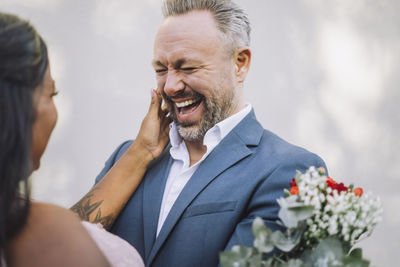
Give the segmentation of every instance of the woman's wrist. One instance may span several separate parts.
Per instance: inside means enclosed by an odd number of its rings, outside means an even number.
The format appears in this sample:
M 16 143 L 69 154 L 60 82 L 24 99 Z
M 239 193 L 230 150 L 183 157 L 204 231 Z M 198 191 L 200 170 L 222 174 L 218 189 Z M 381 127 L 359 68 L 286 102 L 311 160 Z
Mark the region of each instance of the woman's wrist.
M 127 152 L 128 153 L 133 157 L 135 157 L 135 162 L 141 163 L 147 166 L 154 158 L 153 154 L 151 152 L 146 145 L 139 141 L 140 140 L 135 140 L 128 149 Z

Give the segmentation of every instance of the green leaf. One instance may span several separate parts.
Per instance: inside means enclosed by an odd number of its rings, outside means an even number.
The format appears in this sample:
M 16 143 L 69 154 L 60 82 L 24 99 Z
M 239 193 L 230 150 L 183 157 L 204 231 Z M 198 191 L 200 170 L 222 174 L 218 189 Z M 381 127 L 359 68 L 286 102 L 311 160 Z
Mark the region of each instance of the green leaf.
M 267 260 L 262 262 L 262 266 L 264 266 L 269 267 L 274 266 L 274 258 L 272 257 L 268 259 Z
M 349 256 L 360 259 L 362 259 L 362 250 L 361 248 L 358 248 L 354 249 L 350 252 Z
M 256 255 L 252 255 L 248 260 L 248 263 L 250 267 L 261 267 L 262 265 L 262 255 L 260 254 L 254 254 Z
M 268 229 L 265 225 L 263 221 L 260 217 L 257 217 L 253 222 L 252 228 L 255 239 L 253 244 L 255 248 L 259 251 L 263 253 L 267 253 L 271 252 L 274 248 L 274 243 L 272 237 L 272 231 Z
M 284 189 L 284 195 L 285 197 L 289 197 L 291 195 L 289 190 L 285 188 Z
M 270 231 L 265 225 L 263 220 L 259 217 L 256 217 L 253 222 L 252 226 L 252 230 L 255 237 L 256 237 L 261 234 L 265 234 L 269 232 L 267 231 Z
M 307 205 L 296 201 L 298 196 L 294 195 L 286 198 L 279 198 L 277 201 L 280 206 L 280 209 L 278 215 L 284 225 L 288 228 L 296 228 L 299 222 L 308 218 L 312 216 L 314 208 L 312 205 Z
M 357 249 L 353 249 L 348 256 L 346 256 L 343 262 L 345 267 L 368 267 L 370 263 L 368 260 L 362 258 L 362 249 L 360 248 L 355 248 Z
M 220 252 L 219 258 L 220 260 L 220 264 L 224 267 L 246 267 L 248 266 L 248 262 L 252 260 L 254 258 L 253 257 L 257 256 L 254 249 L 249 247 L 236 245 L 237 246 L 232 247 L 231 251 L 228 251 Z
M 232 251 L 222 251 L 224 252 L 220 252 L 219 256 L 220 264 L 224 267 L 234 267 L 238 265 L 241 260 L 240 254 L 236 252 Z
M 304 266 L 302 261 L 299 259 L 290 259 L 289 261 L 280 265 L 280 267 L 300 267 Z
M 316 170 L 318 170 L 318 174 L 321 176 L 325 176 L 326 175 L 326 171 L 325 168 L 321 167 Z
M 273 242 L 274 242 L 276 247 L 280 249 L 281 251 L 288 252 L 292 250 L 300 241 L 302 231 L 297 231 L 299 230 L 292 231 L 288 229 L 285 233 L 280 232 L 282 231 L 276 230 L 278 231 L 273 232 L 272 236 Z
M 344 255 L 343 248 L 340 241 L 334 238 L 328 238 L 323 240 L 322 240 L 314 250 L 309 250 L 303 253 L 301 258 L 306 266 L 343 266 L 343 261 Z
M 343 266 L 348 267 L 369 267 L 370 263 L 368 260 L 363 259 L 359 259 L 350 257 L 346 257 L 343 261 Z
M 312 216 L 314 210 L 314 206 L 310 205 L 301 205 L 297 206 L 289 207 L 289 211 L 293 213 L 294 216 L 296 216 L 297 220 L 300 221 L 304 220 Z
M 254 250 L 252 249 L 254 248 L 248 248 L 250 247 L 235 245 L 232 249 L 232 251 L 238 253 L 239 256 L 244 259 L 250 258 L 252 255 Z

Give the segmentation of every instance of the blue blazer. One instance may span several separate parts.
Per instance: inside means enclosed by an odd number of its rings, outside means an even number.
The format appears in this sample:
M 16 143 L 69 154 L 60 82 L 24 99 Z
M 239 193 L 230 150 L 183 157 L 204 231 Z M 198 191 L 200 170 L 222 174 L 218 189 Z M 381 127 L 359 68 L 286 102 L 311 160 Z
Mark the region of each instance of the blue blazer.
M 218 266 L 219 251 L 228 249 L 237 244 L 251 246 L 254 240 L 251 227 L 253 219 L 258 216 L 262 217 L 269 228 L 275 230 L 280 227 L 277 223 L 279 207 L 275 200 L 283 195 L 283 189 L 289 187 L 289 182 L 295 175 L 296 170 L 305 171 L 310 166 L 325 166 L 322 159 L 302 148 L 290 144 L 263 128 L 257 120 L 253 109 L 220 143 L 199 166 L 184 188 L 170 211 L 158 236 L 156 238 L 157 225 L 164 188 L 172 162 L 169 152 L 170 145 L 165 150 L 162 155 L 151 163 L 142 182 L 114 223 L 111 231 L 126 240 L 136 248 L 148 266 L 174 267 L 179 266 Z M 104 168 L 96 179 L 97 183 L 123 154 L 133 141 L 127 141 L 119 146 L 106 163 Z

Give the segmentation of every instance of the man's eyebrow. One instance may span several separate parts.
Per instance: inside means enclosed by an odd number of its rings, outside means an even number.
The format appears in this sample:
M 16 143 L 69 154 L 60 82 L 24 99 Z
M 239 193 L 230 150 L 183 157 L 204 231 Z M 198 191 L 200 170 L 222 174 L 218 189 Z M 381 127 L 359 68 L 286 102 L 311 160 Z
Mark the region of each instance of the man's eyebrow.
M 174 68 L 180 68 L 182 65 L 187 64 L 192 64 L 199 65 L 201 62 L 199 60 L 193 59 L 179 59 L 172 63 L 172 64 Z M 152 66 L 155 67 L 157 66 L 164 67 L 166 66 L 158 60 L 153 60 L 152 62 Z
M 175 62 L 176 67 L 179 67 L 188 62 L 188 61 L 184 59 L 180 59 L 178 60 L 177 60 L 176 64 Z
M 165 66 L 158 60 L 154 60 L 153 59 L 152 64 L 153 67 L 158 66 Z
M 180 59 L 178 60 L 173 64 L 175 68 L 179 68 L 186 64 L 194 66 L 202 65 L 202 64 L 201 60 L 196 59 L 192 58 L 193 59 Z
M 186 62 L 186 60 L 184 59 L 180 59 L 176 60 L 176 61 L 172 63 L 173 67 L 178 68 Z M 153 60 L 152 65 L 155 66 L 166 66 L 158 60 Z

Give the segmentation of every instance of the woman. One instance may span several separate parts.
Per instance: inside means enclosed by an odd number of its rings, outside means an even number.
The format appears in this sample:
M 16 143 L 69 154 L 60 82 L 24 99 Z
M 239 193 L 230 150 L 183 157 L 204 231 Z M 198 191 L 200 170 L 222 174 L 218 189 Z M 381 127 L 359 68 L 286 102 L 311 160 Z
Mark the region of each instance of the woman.
M 52 98 L 57 94 L 49 67 L 47 49 L 45 43 L 30 24 L 12 15 L 0 13 L 0 254 L 1 266 L 111 266 L 143 266 L 140 256 L 130 245 L 121 239 L 92 224 L 80 222 L 77 216 L 70 211 L 57 206 L 31 201 L 29 197 L 28 177 L 40 166 L 40 160 L 57 120 L 57 113 Z M 97 204 L 93 208 L 96 212 L 95 216 L 89 216 L 86 209 L 86 220 L 98 221 L 110 226 L 118 213 L 139 184 L 148 164 L 159 155 L 168 141 L 168 119 L 160 109 L 161 95 L 152 90 L 152 101 L 147 115 L 143 122 L 139 133 L 134 143 L 106 177 L 73 208 L 81 217 L 80 209 L 82 203 L 88 204 L 88 200 L 93 199 Z M 99 211 L 107 216 L 99 216 Z

